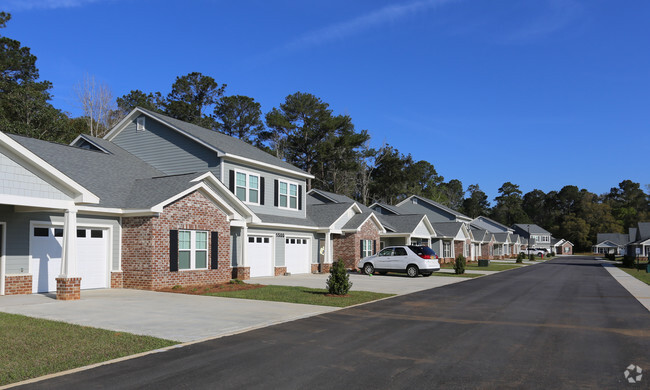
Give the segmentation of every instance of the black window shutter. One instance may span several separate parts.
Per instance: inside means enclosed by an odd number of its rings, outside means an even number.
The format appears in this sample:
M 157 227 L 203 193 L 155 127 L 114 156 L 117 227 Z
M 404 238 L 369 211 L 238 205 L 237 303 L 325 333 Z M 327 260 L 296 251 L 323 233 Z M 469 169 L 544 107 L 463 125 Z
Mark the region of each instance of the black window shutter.
M 376 245 L 377 241 L 375 240 L 373 240 L 373 254 L 376 254 Z
M 211 233 L 211 269 L 218 269 L 218 252 L 219 236 L 218 232 L 214 231 L 212 232 Z
M 363 256 L 364 242 L 364 240 L 360 240 L 360 258 L 364 257 Z
M 279 188 L 279 184 L 278 180 L 274 180 L 274 206 L 277 207 L 278 207 L 278 200 Z
M 301 210 L 302 210 L 302 187 L 300 184 L 298 187 L 298 209 Z
M 178 259 L 178 230 L 170 230 L 170 272 L 177 272 L 179 268 Z
M 233 193 L 235 193 L 235 174 L 234 170 L 230 170 L 229 173 L 229 190 Z
M 265 203 L 265 179 L 264 177 L 260 177 L 260 205 L 264 205 Z

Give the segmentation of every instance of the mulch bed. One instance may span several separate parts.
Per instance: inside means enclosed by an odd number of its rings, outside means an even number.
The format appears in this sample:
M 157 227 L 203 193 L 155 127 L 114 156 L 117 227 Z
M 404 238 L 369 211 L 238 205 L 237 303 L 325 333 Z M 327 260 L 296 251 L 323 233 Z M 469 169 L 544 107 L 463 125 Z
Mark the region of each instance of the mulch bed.
M 202 295 L 208 293 L 213 293 L 235 291 L 255 289 L 265 287 L 265 285 L 257 284 L 235 283 L 226 282 L 221 284 L 185 285 L 187 286 L 168 287 L 156 290 L 159 292 L 166 292 L 187 294 L 196 295 Z

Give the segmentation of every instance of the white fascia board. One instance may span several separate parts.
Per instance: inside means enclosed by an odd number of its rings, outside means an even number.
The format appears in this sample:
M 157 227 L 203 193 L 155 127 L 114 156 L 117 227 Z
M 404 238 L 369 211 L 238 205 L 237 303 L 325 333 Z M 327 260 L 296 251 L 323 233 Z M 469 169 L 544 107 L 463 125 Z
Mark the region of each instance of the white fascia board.
M 25 159 L 42 172 L 59 184 L 63 186 L 73 193 L 78 194 L 75 198 L 75 202 L 80 203 L 99 203 L 99 198 L 91 192 L 61 172 L 38 156 L 9 137 L 0 131 L 0 146 L 3 146 L 12 152 Z
M 352 209 L 354 212 L 355 210 L 357 215 L 358 214 L 362 212 L 362 211 L 359 206 L 356 203 L 352 205 L 347 209 L 343 212 L 341 214 L 330 226 L 329 229 L 333 229 L 333 226 L 335 226 L 339 220 L 340 220 L 347 215 L 347 212 Z
M 88 138 L 83 134 L 81 134 L 75 138 L 69 145 L 72 146 L 79 140 L 82 139 L 87 142 L 90 143 L 105 153 L 110 154 L 110 152 L 104 148 L 102 147 L 92 140 Z
M 50 210 L 54 209 L 58 210 L 69 209 L 76 207 L 74 201 L 57 200 L 11 195 L 0 194 L 0 204 L 4 204 L 35 209 L 38 210 Z
M 295 230 L 310 231 L 317 232 L 321 231 L 326 232 L 333 232 L 328 229 L 324 229 L 321 227 L 314 227 L 295 225 L 288 224 L 274 223 L 254 222 L 256 223 L 249 223 L 247 228 L 262 227 L 278 228 L 280 229 Z
M 298 172 L 271 164 L 262 162 L 252 159 L 236 155 L 223 152 L 218 152 L 218 157 L 226 160 L 230 160 L 265 169 L 272 171 L 279 172 L 290 176 L 307 179 L 312 179 L 316 176 L 306 173 Z
M 262 222 L 259 218 L 247 205 L 238 198 L 226 187 L 224 183 L 216 178 L 212 172 L 207 172 L 194 179 L 190 182 L 201 182 L 206 181 L 210 183 L 216 187 L 219 191 L 220 195 L 225 198 L 238 208 L 242 211 L 238 214 L 244 215 L 251 220 L 249 222 Z
M 437 233 L 436 232 L 427 216 L 428 215 L 423 215 L 421 222 L 424 222 L 425 225 L 429 231 L 431 236 L 436 236 Z
M 225 212 L 229 219 L 246 219 L 229 205 L 216 193 L 205 184 L 201 182 L 183 191 L 168 199 L 152 207 L 152 211 L 162 213 L 165 206 L 178 200 L 198 190 L 200 190 L 215 202 L 220 209 Z

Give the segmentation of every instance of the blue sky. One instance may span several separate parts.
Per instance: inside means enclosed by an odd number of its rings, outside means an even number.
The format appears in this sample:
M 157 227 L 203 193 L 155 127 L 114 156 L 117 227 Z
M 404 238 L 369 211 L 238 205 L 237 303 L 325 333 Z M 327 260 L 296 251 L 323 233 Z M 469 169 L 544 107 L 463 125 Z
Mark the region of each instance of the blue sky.
M 535 0 L 303 1 L 115 0 L 0 0 L 0 10 L 10 11 L 14 17 L 2 34 L 21 41 L 37 56 L 41 77 L 53 82 L 54 105 L 77 116 L 80 111 L 72 88 L 87 73 L 108 84 L 117 98 L 134 89 L 167 93 L 175 78 L 196 70 L 228 85 L 226 95 L 245 94 L 261 102 L 264 113 L 279 105 L 287 95 L 299 91 L 312 93 L 329 103 L 336 114 L 350 114 L 357 129 L 368 129 L 373 147 L 389 144 L 419 160 L 429 160 L 446 180 L 457 178 L 466 186 L 477 183 L 493 200 L 504 181 L 518 183 L 524 193 L 536 188 L 548 192 L 570 184 L 600 194 L 627 178 L 645 185 L 650 183 L 650 2 L 638 0 L 621 1 Z

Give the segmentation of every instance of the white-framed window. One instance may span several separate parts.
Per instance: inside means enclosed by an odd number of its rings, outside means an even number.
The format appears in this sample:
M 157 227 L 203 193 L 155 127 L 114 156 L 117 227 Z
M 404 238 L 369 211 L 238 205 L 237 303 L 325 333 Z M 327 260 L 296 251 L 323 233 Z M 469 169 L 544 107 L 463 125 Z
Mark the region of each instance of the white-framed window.
M 365 257 L 373 255 L 373 240 L 362 240 L 362 249 L 361 258 L 365 258 Z
M 451 243 L 448 241 L 443 241 L 443 258 L 450 258 L 452 257 L 451 252 Z
M 179 270 L 204 269 L 208 268 L 208 231 L 179 230 L 178 235 L 178 266 Z
M 279 181 L 279 207 L 281 208 L 298 209 L 298 185 L 293 183 L 283 181 Z
M 258 175 L 240 171 L 235 171 L 235 195 L 241 200 L 248 203 L 256 204 L 260 204 L 260 176 Z
M 145 116 L 141 116 L 136 119 L 136 130 L 139 131 L 145 131 L 146 129 L 146 118 Z

